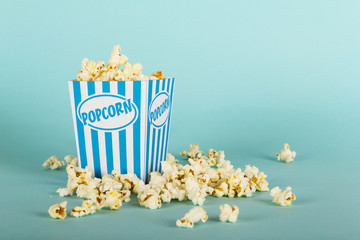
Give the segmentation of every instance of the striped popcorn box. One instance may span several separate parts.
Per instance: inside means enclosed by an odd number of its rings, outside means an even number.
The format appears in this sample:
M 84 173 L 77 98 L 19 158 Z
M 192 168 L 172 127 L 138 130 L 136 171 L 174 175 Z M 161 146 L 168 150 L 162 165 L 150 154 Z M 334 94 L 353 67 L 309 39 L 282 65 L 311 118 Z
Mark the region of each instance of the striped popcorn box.
M 161 171 L 161 161 L 165 160 L 167 152 L 170 121 L 173 97 L 174 78 L 165 79 L 141 81 L 69 81 L 69 88 L 76 141 L 79 165 L 82 169 L 87 165 L 97 178 L 110 173 L 116 168 L 121 173 L 133 173 L 146 182 L 151 171 Z

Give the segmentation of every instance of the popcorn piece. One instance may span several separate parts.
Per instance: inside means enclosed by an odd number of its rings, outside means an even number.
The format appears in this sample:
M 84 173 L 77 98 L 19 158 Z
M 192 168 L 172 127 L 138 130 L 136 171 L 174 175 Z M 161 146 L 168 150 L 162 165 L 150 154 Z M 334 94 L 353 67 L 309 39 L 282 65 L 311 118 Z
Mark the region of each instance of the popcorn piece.
M 285 191 L 281 190 L 278 186 L 271 189 L 270 194 L 273 198 L 273 202 L 282 206 L 287 206 L 292 204 L 292 200 L 296 200 L 296 199 L 295 195 L 291 192 L 292 188 L 288 186 Z
M 204 223 L 206 222 L 208 218 L 207 213 L 204 208 L 200 207 L 195 207 L 191 209 L 190 209 L 188 213 L 186 213 L 184 217 L 182 219 L 178 219 L 175 224 L 179 227 L 193 228 L 194 224 L 200 221 L 201 221 Z
M 162 71 L 157 71 L 156 73 L 152 73 L 151 76 L 153 76 L 157 78 L 158 79 L 164 79 L 164 73 L 163 75 Z
M 199 158 L 204 154 L 201 150 L 200 152 L 199 145 L 197 144 L 193 144 L 195 145 L 189 144 L 189 151 L 184 150 L 179 153 L 182 155 L 184 155 L 188 157 L 189 158 L 196 159 L 194 158 Z
M 63 161 L 62 161 L 56 156 L 52 156 L 44 162 L 42 166 L 45 168 L 49 167 L 53 170 L 66 165 L 65 164 Z
M 113 210 L 115 210 L 119 209 L 122 205 L 122 200 L 120 199 L 120 195 L 118 191 L 108 191 L 104 197 L 103 198 L 103 202 L 101 207 L 108 207 Z
M 238 220 L 237 219 L 239 212 L 239 208 L 235 205 L 231 206 L 227 204 L 223 204 L 225 205 L 220 205 L 220 209 L 221 213 L 219 216 L 220 221 L 224 222 L 228 221 L 229 222 L 234 223 Z
M 96 208 L 92 201 L 87 199 L 86 198 L 83 202 L 81 207 L 79 206 L 74 207 L 71 211 L 70 214 L 75 217 L 81 217 L 86 215 L 93 214 L 96 212 Z
M 193 204 L 201 206 L 205 200 L 205 197 L 208 195 L 206 191 L 208 189 L 205 187 L 201 187 L 197 180 L 193 177 L 189 176 L 189 177 L 185 179 L 185 188 L 187 197 L 191 200 L 192 200 Z
M 64 159 L 66 162 L 66 163 L 74 166 L 78 166 L 78 158 L 74 157 L 76 156 L 70 155 L 68 155 L 64 157 Z
M 296 152 L 290 150 L 290 146 L 286 143 L 284 145 L 284 149 L 281 150 L 281 153 L 277 153 L 276 155 L 278 160 L 281 160 L 287 163 L 292 162 L 294 159 L 296 155 Z
M 140 74 L 142 69 L 143 69 L 143 66 L 139 63 L 137 63 L 133 65 L 132 64 L 131 69 L 133 74 L 136 75 Z
M 55 204 L 49 207 L 48 212 L 51 217 L 57 219 L 55 218 L 63 219 L 67 216 L 66 209 L 67 201 L 64 201 L 59 204 Z
M 124 174 L 120 176 L 120 174 L 116 173 L 118 175 L 114 175 L 117 176 L 119 179 L 119 180 L 123 185 L 122 189 L 125 190 L 129 190 L 135 192 L 133 193 L 138 193 L 143 187 L 145 184 L 143 181 L 138 178 L 135 174 L 131 173 Z M 114 170 L 113 173 L 114 174 Z
M 121 50 L 120 45 L 115 45 L 111 53 L 111 56 L 108 62 L 108 64 L 111 69 L 115 69 L 120 67 L 121 63 L 121 59 L 120 52 Z
M 144 190 L 140 193 L 138 195 L 139 202 L 141 206 L 143 206 L 147 208 L 154 209 L 160 208 L 162 206 L 161 197 L 159 196 L 159 192 L 152 188 L 151 187 L 150 185 L 146 185 Z
M 176 160 L 174 156 L 172 154 L 168 153 L 167 152 L 166 158 L 166 162 L 167 162 L 171 164 L 173 163 L 177 163 L 179 161 L 177 160 Z
M 214 191 L 214 196 L 219 197 L 223 197 L 225 194 L 225 197 L 228 193 L 228 186 L 226 182 L 222 182 L 220 186 L 215 188 Z
M 119 192 L 118 190 L 119 198 L 121 201 L 130 202 L 131 200 L 131 192 L 128 190 L 120 190 Z
M 73 190 L 72 190 L 68 188 L 58 188 L 56 192 L 60 194 L 58 195 L 62 197 L 66 196 L 73 195 Z

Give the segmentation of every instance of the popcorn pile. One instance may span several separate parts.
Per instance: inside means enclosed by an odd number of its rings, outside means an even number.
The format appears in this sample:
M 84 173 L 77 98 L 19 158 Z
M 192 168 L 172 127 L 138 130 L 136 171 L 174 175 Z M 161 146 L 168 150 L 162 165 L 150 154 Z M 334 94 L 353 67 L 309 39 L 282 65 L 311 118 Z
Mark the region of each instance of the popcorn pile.
M 107 66 L 104 61 L 97 61 L 99 62 L 90 61 L 86 58 L 82 59 L 81 68 L 77 75 L 77 80 L 82 81 L 114 81 L 137 80 L 148 80 L 163 79 L 164 77 L 163 73 L 160 71 L 153 73 L 149 76 L 142 74 L 143 66 L 139 63 L 131 64 L 128 62 L 128 58 L 124 55 L 120 54 L 121 50 L 120 46 L 116 45 L 113 49 L 109 60 Z M 123 68 L 119 68 L 123 65 Z
M 121 207 L 123 201 L 128 202 L 130 199 L 131 192 L 136 193 L 140 205 L 150 209 L 156 209 L 161 207 L 163 203 L 168 203 L 175 199 L 179 201 L 191 200 L 194 205 L 202 205 L 207 195 L 213 195 L 217 197 L 227 196 L 232 198 L 244 196 L 251 197 L 254 191 L 269 191 L 268 182 L 264 179 L 268 176 L 254 166 L 246 165 L 244 172 L 239 168 L 235 170 L 229 161 L 225 159 L 225 155 L 223 151 L 208 150 L 208 154 L 206 157 L 196 144 L 190 146 L 189 151 L 182 151 L 181 154 L 187 156 L 189 164 L 180 165 L 173 155 L 168 154 L 166 160 L 162 162 L 163 174 L 156 172 L 150 173 L 150 180 L 147 185 L 135 175 L 131 173 L 125 174 L 119 174 L 118 170 L 113 170 L 112 174 L 104 175 L 101 179 L 93 177 L 87 166 L 85 169 L 72 165 L 74 157 L 70 156 L 64 157 L 68 163 L 66 169 L 68 176 L 68 180 L 66 188 L 59 188 L 57 191 L 60 196 L 70 196 L 76 194 L 77 197 L 85 198 L 83 204 L 71 210 L 71 215 L 78 217 L 90 214 L 105 207 L 115 210 Z M 211 168 L 214 164 L 218 168 Z
M 235 169 L 231 162 L 225 159 L 224 151 L 217 151 L 209 149 L 206 157 L 197 144 L 189 145 L 189 151 L 181 151 L 180 154 L 186 156 L 189 164 L 180 165 L 173 155 L 167 154 L 166 161 L 161 162 L 163 173 L 155 172 L 150 173 L 150 180 L 147 185 L 133 173 L 121 174 L 116 170 L 100 178 L 93 177 L 88 168 L 83 169 L 78 166 L 78 158 L 68 154 L 64 159 L 67 164 L 66 169 L 68 176 L 67 187 L 56 190 L 61 197 L 75 195 L 84 199 L 81 206 L 77 206 L 70 210 L 70 214 L 75 217 L 80 217 L 94 213 L 103 208 L 117 210 L 122 206 L 122 202 L 130 202 L 132 192 L 136 194 L 140 205 L 150 209 L 156 209 L 161 207 L 163 203 L 168 203 L 175 199 L 179 201 L 191 200 L 194 205 L 203 205 L 206 196 L 213 195 L 217 197 L 251 197 L 255 191 L 269 191 L 268 184 L 266 180 L 267 175 L 254 166 L 246 165 L 244 172 L 239 168 Z M 184 217 L 176 222 L 177 226 L 191 228 L 199 221 L 205 222 L 208 218 L 205 210 L 201 207 L 194 207 Z M 291 187 L 287 187 L 283 192 L 278 186 L 271 190 L 270 195 L 274 198 L 273 202 L 282 206 L 291 205 L 292 201 L 296 199 L 295 195 L 291 192 Z M 225 204 L 220 206 L 221 213 L 219 217 L 220 221 L 233 223 L 237 221 L 239 207 Z M 64 202 L 51 206 L 48 211 L 51 217 L 64 219 L 66 215 L 66 200 Z M 42 165 L 53 169 L 66 164 L 53 155 Z
M 285 143 L 284 145 L 284 149 L 281 150 L 281 153 L 277 153 L 276 155 L 278 160 L 281 160 L 287 163 L 292 162 L 294 159 L 296 155 L 296 153 L 295 151 L 291 151 L 290 148 L 289 144 Z

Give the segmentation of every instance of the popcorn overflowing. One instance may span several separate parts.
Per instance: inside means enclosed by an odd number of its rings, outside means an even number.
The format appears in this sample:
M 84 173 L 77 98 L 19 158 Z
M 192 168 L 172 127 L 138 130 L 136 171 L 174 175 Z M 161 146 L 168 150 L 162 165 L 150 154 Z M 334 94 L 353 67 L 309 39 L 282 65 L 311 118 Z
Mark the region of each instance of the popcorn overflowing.
M 193 228 L 195 223 L 197 223 L 201 221 L 204 223 L 206 222 L 208 218 L 207 213 L 204 208 L 200 207 L 194 207 L 187 212 L 183 218 L 177 220 L 176 223 L 177 227 Z
M 273 198 L 273 202 L 282 206 L 286 206 L 291 205 L 293 200 L 297 200 L 296 199 L 295 195 L 291 192 L 292 188 L 288 186 L 285 191 L 281 190 L 278 186 L 271 189 L 270 194 Z
M 284 145 L 284 149 L 281 150 L 281 153 L 277 153 L 276 155 L 278 160 L 281 160 L 287 163 L 292 162 L 294 159 L 296 155 L 296 153 L 295 151 L 291 151 L 290 148 L 289 144 L 285 143 Z
M 203 205 L 207 196 L 212 195 L 219 197 L 251 197 L 255 191 L 269 191 L 268 184 L 266 180 L 267 175 L 262 172 L 255 166 L 246 165 L 244 172 L 239 168 L 235 169 L 231 162 L 225 159 L 225 155 L 223 151 L 208 150 L 207 156 L 200 150 L 198 144 L 190 145 L 189 151 L 183 151 L 180 153 L 188 158 L 188 164 L 183 165 L 178 162 L 173 155 L 167 154 L 166 161 L 161 162 L 163 173 L 155 172 L 150 173 L 150 180 L 147 185 L 133 173 L 121 174 L 116 170 L 100 178 L 93 177 L 88 167 L 82 168 L 75 166 L 72 162 L 78 162 L 74 156 L 66 156 L 65 159 L 68 163 L 66 169 L 68 176 L 67 187 L 56 190 L 61 197 L 74 195 L 86 199 L 83 203 L 81 207 L 76 207 L 71 210 L 71 216 L 79 217 L 90 214 L 105 207 L 113 210 L 117 210 L 122 206 L 122 202 L 130 202 L 131 191 L 137 195 L 138 201 L 140 205 L 150 209 L 156 209 L 161 208 L 163 203 L 168 203 L 175 199 L 179 201 L 191 200 L 194 205 Z M 192 219 L 178 223 L 185 226 L 190 226 L 196 221 Z M 200 214 L 201 207 L 188 214 Z M 227 217 L 233 222 L 236 211 L 232 215 Z M 216 165 L 216 168 L 210 167 Z
M 45 168 L 50 167 L 50 169 L 54 170 L 59 168 L 60 167 L 66 166 L 64 165 L 66 164 L 62 161 L 56 156 L 52 156 L 46 160 L 43 164 L 42 166 Z
M 235 223 L 237 220 L 239 212 L 239 208 L 235 205 L 231 206 L 227 204 L 223 204 L 225 205 L 220 205 L 220 207 L 219 207 L 221 212 L 219 216 L 220 221 L 224 222 L 228 222 Z
M 48 210 L 49 215 L 53 218 L 55 218 L 64 219 L 67 215 L 66 211 L 67 201 L 64 201 L 58 204 L 55 204 L 51 206 L 50 207 Z
M 121 50 L 120 46 L 116 45 L 113 49 L 109 60 L 107 66 L 104 61 L 97 61 L 99 62 L 90 61 L 86 58 L 83 59 L 81 65 L 81 69 L 77 75 L 77 80 L 82 81 L 115 81 L 138 80 L 147 80 L 164 79 L 164 74 L 160 71 L 155 72 L 157 73 L 152 73 L 151 76 L 144 75 L 142 72 L 143 66 L 139 63 L 131 64 L 128 62 L 128 58 L 124 55 L 120 54 Z M 120 67 L 124 65 L 122 69 Z

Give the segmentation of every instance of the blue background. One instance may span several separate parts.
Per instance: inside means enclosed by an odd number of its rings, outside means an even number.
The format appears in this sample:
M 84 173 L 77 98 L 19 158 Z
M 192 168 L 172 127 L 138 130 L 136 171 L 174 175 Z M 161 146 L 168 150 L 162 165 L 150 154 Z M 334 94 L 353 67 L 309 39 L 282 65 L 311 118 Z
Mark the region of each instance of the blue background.
M 359 174 L 359 121 L 360 5 L 359 1 L 152 1 L 2 1 L 0 9 L 0 111 L 0 191 L 0 239 L 62 239 L 66 237 L 96 239 L 115 237 L 122 239 L 184 239 L 207 238 L 248 239 L 360 239 Z M 270 188 L 292 186 L 297 198 L 292 207 L 280 207 L 273 204 L 268 193 L 255 193 L 252 198 L 208 198 L 204 205 L 209 215 L 209 221 L 190 230 L 175 228 L 175 221 L 193 206 L 190 202 L 170 203 L 155 211 L 140 207 L 135 198 L 117 211 L 104 210 L 92 216 L 77 219 L 70 217 L 63 221 L 51 219 L 46 212 L 49 206 L 62 200 L 55 191 L 66 184 L 66 170 L 52 171 L 41 168 L 41 163 L 52 155 L 76 154 L 67 82 L 75 77 L 83 57 L 95 60 L 108 60 L 112 47 L 119 43 L 131 63 L 139 62 L 143 64 L 145 74 L 161 69 L 168 77 L 176 77 L 175 93 L 169 151 L 176 154 L 190 143 L 197 143 L 205 150 L 210 147 L 224 150 L 227 158 L 237 167 L 243 168 L 246 163 L 254 164 L 269 175 Z M 237 204 L 240 209 L 238 224 L 218 223 L 219 205 L 224 203 Z M 295 161 L 289 164 L 278 162 L 275 157 L 286 141 L 297 154 Z M 81 199 L 67 198 L 69 209 L 80 203 Z

